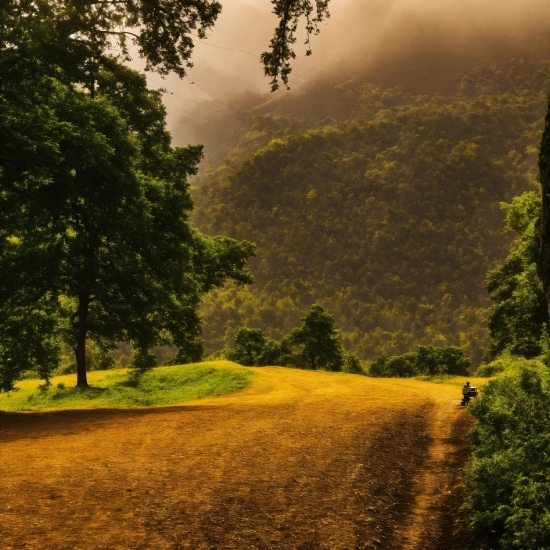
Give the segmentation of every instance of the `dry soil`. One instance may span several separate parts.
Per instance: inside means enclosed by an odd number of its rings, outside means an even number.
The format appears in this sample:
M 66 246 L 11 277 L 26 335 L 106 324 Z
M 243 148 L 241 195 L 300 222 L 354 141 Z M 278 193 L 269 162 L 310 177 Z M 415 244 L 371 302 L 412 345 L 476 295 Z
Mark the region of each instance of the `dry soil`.
M 367 549 L 463 550 L 464 519 L 458 510 L 463 499 L 462 471 L 468 456 L 467 432 L 472 418 L 459 404 L 460 387 L 416 381 L 371 379 L 350 375 L 319 373 L 280 368 L 257 368 L 253 386 L 238 394 L 166 408 L 71 411 L 39 413 L 0 414 L 0 549 L 22 548 L 39 550 L 192 549 Z

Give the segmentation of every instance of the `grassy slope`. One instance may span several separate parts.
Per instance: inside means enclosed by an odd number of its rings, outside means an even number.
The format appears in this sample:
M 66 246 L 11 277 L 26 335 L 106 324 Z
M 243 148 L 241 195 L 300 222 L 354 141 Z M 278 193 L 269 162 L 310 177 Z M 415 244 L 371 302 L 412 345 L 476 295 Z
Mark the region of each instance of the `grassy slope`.
M 104 371 L 95 371 L 88 373 L 89 388 L 84 390 L 74 387 L 75 374 L 54 377 L 50 388 L 44 388 L 41 380 L 25 380 L 18 383 L 16 392 L 9 394 L 0 394 L 0 411 L 12 412 L 25 411 L 115 407 L 158 406 L 178 404 L 192 400 L 225 395 L 250 387 L 256 375 L 253 370 L 238 365 L 229 361 L 215 361 L 198 364 L 156 368 L 138 377 L 127 369 L 120 369 Z M 394 381 L 397 386 L 428 382 L 459 387 L 464 383 L 464 377 L 442 376 L 411 379 L 369 379 L 373 380 L 386 380 L 390 387 Z M 305 371 L 315 378 L 320 375 L 339 378 L 351 376 L 352 381 L 357 376 L 340 373 L 313 372 Z M 285 380 L 297 370 L 278 366 L 280 379 Z M 260 392 L 261 400 L 265 398 L 265 380 L 255 380 L 254 387 Z M 479 387 L 487 382 L 487 378 L 470 378 L 471 384 Z M 340 383 L 334 380 L 335 386 Z M 270 390 L 274 389 L 270 383 Z
M 210 396 L 216 396 L 240 390 L 251 384 L 253 374 L 248 370 L 233 363 L 222 361 L 217 362 L 156 368 L 140 376 L 136 376 L 124 369 L 90 372 L 88 376 L 90 387 L 84 390 L 74 387 L 75 375 L 58 376 L 52 379 L 52 386 L 47 389 L 41 389 L 41 380 L 26 380 L 18 383 L 18 391 L 8 394 L 0 394 L 0 411 L 20 411 L 29 410 L 143 406 L 154 406 L 175 404 Z

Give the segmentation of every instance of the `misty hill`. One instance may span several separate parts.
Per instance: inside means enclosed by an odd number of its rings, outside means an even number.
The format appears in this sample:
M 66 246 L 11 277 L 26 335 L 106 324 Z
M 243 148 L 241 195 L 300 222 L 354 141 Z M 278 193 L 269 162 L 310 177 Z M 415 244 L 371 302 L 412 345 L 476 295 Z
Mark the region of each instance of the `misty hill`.
M 257 283 L 243 291 L 231 286 L 214 293 L 204 306 L 205 321 L 204 336 L 209 350 L 223 348 L 226 329 L 241 324 L 263 328 L 274 338 L 289 330 L 312 302 L 320 302 L 336 317 L 345 345 L 365 357 L 406 352 L 419 344 L 466 346 L 478 361 L 487 342 L 484 318 L 488 300 L 484 285 L 486 271 L 505 255 L 511 236 L 501 234 L 503 216 L 498 204 L 534 186 L 538 145 L 546 103 L 547 63 L 519 58 L 490 67 L 477 68 L 462 77 L 451 95 L 413 95 L 400 89 L 351 84 L 341 87 L 355 105 L 354 115 L 340 122 L 327 122 L 309 130 L 302 121 L 288 117 L 260 116 L 219 168 L 197 181 L 195 222 L 203 231 L 256 241 L 259 253 L 251 265 Z

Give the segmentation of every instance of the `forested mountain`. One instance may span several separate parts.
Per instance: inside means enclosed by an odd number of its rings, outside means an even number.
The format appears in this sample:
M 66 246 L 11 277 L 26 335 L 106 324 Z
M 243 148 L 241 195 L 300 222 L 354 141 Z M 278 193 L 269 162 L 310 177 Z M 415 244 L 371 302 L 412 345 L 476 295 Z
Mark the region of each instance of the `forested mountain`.
M 477 363 L 487 345 L 485 318 L 489 302 L 485 288 L 486 272 L 505 256 L 512 236 L 502 233 L 504 215 L 499 204 L 524 191 L 536 189 L 536 159 L 546 102 L 548 63 L 519 57 L 497 66 L 477 68 L 460 78 L 454 92 L 448 95 L 413 95 L 398 88 L 384 89 L 367 85 L 339 88 L 355 104 L 353 117 L 308 129 L 306 122 L 289 117 L 264 116 L 259 118 L 219 167 L 196 181 L 194 221 L 202 231 L 255 241 L 259 248 L 251 267 L 257 282 L 246 290 L 228 286 L 215 292 L 203 306 L 205 341 L 211 352 L 224 346 L 226 329 L 242 324 L 262 328 L 272 337 L 279 337 L 293 327 L 308 306 L 317 301 L 335 316 L 346 346 L 365 358 L 406 352 L 420 344 L 465 346 Z

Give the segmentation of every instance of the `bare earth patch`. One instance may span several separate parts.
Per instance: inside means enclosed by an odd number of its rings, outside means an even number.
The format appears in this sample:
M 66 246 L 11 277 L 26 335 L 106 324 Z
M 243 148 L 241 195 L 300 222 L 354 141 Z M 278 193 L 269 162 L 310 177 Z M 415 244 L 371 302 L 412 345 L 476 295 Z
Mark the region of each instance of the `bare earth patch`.
M 240 393 L 178 407 L 72 411 L 0 415 L 0 548 L 53 549 L 280 549 L 463 549 L 463 519 L 457 509 L 462 502 L 461 473 L 469 451 L 465 434 L 472 422 L 466 411 L 458 406 L 460 389 L 455 386 L 416 381 L 370 379 L 358 376 L 310 372 L 279 368 L 258 368 L 254 386 Z

